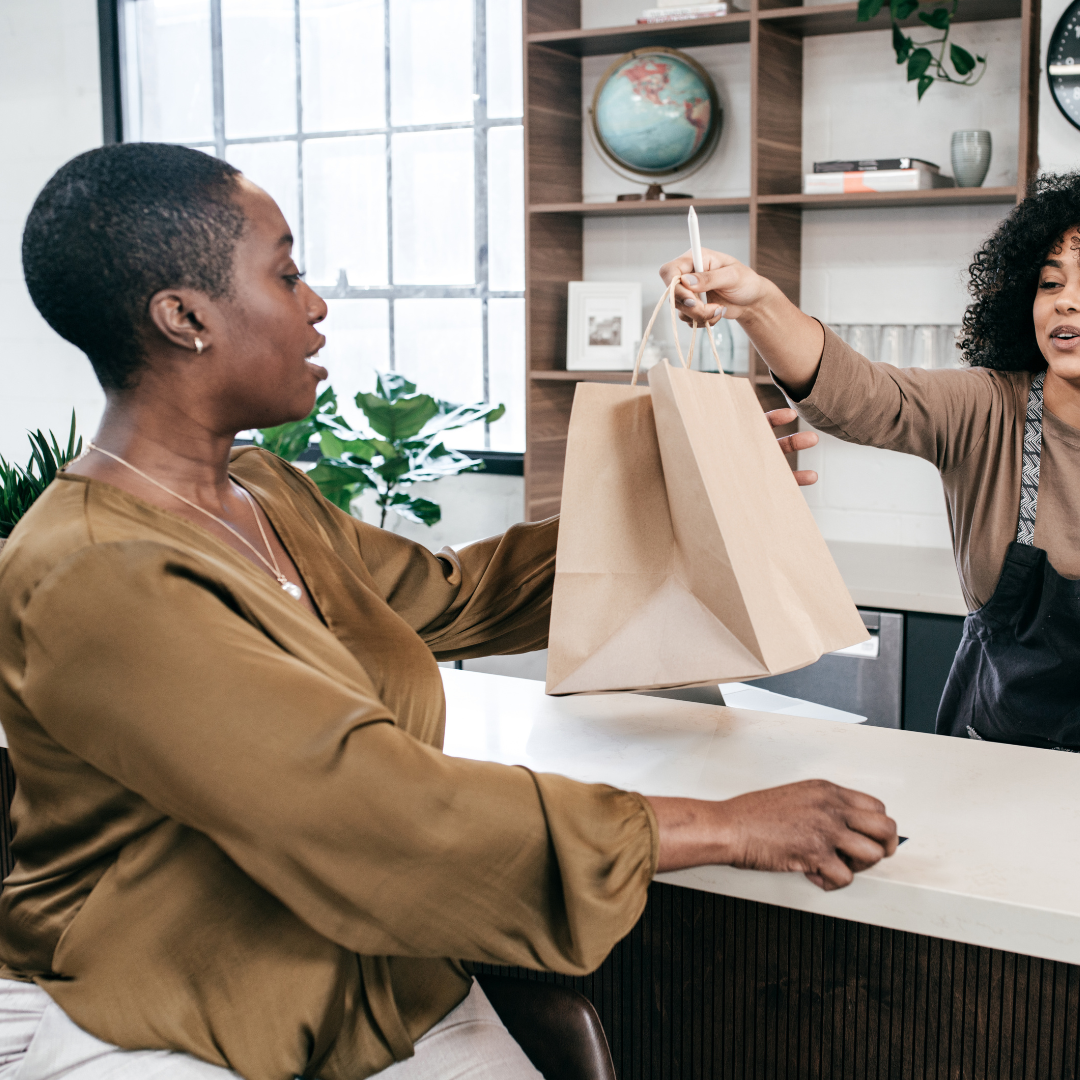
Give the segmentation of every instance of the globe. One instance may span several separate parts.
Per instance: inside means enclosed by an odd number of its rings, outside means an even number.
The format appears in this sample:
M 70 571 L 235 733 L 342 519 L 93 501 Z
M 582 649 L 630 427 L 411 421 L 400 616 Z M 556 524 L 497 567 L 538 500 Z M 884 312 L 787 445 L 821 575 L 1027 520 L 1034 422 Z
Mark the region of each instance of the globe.
M 708 73 L 691 58 L 672 49 L 654 48 L 634 51 L 616 61 L 601 80 L 594 97 L 592 114 L 595 134 L 601 147 L 616 163 L 637 174 L 655 176 L 674 173 L 687 168 L 714 149 L 722 120 L 718 96 Z

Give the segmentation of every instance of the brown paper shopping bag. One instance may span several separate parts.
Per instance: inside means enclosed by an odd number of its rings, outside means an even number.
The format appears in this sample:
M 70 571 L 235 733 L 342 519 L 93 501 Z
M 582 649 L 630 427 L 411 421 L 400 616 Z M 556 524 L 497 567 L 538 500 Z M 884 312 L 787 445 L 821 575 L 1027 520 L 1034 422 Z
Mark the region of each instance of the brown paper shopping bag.
M 749 380 L 691 370 L 686 359 L 680 369 L 663 362 L 649 372 L 649 387 L 579 383 L 569 426 L 549 644 L 546 692 L 555 695 L 696 685 L 760 677 L 805 667 L 825 653 L 867 639 L 864 626 L 761 409 Z M 642 348 L 666 299 L 677 334 L 672 283 L 643 334 Z

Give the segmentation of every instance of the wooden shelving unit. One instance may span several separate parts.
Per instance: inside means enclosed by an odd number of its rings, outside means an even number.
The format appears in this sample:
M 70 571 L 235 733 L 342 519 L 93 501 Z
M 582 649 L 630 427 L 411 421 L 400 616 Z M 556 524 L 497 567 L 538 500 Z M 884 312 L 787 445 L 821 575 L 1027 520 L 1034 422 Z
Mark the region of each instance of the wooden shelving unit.
M 567 429 L 575 385 L 581 381 L 630 382 L 627 372 L 569 372 L 565 371 L 567 282 L 582 279 L 582 223 L 585 217 L 684 214 L 691 204 L 701 213 L 735 213 L 748 215 L 751 265 L 776 283 L 795 303 L 799 303 L 802 209 L 948 206 L 1014 202 L 1037 167 L 1037 136 L 1039 17 L 1035 0 L 963 0 L 957 22 L 1017 18 L 1022 56 L 1017 186 L 843 195 L 802 195 L 802 44 L 804 37 L 887 29 L 890 23 L 884 13 L 868 24 L 856 22 L 856 2 L 801 7 L 768 0 L 752 0 L 751 11 L 690 23 L 580 29 L 580 0 L 524 0 L 526 196 L 527 392 L 526 516 L 532 521 L 558 512 Z M 751 49 L 751 167 L 748 197 L 644 203 L 590 203 L 582 201 L 582 132 L 581 57 L 617 54 L 653 45 L 678 48 L 749 41 Z M 752 354 L 749 377 L 766 409 L 783 403 L 760 359 Z

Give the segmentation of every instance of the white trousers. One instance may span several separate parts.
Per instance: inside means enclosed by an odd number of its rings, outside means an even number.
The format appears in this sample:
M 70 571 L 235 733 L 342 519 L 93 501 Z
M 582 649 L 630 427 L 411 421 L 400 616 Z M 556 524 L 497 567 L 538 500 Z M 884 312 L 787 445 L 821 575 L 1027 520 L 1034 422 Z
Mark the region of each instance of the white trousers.
M 238 1074 L 176 1051 L 126 1051 L 97 1039 L 74 1024 L 48 994 L 35 985 L 0 979 L 0 1080 L 226 1080 L 239 1080 Z M 543 1080 L 501 1022 L 479 985 L 475 983 L 466 999 L 416 1042 L 414 1057 L 394 1064 L 378 1075 L 380 1080 Z

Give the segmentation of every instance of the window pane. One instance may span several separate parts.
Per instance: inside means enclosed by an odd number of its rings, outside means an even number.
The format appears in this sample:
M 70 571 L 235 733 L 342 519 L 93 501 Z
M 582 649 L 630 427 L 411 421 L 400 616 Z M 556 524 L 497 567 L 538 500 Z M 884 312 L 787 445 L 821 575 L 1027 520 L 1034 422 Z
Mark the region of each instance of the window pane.
M 494 291 L 524 291 L 524 195 L 523 128 L 519 126 L 490 128 L 488 134 L 488 214 L 489 286 Z
M 488 311 L 489 399 L 495 404 L 504 403 L 507 410 L 503 417 L 490 426 L 490 447 L 496 450 L 520 452 L 525 451 L 525 299 L 490 299 Z
M 122 6 L 124 49 L 124 133 L 126 141 L 202 142 L 214 139 L 210 17 L 210 0 L 128 0 Z
M 296 133 L 295 18 L 293 0 L 221 0 L 225 130 L 228 139 Z
M 309 283 L 313 285 L 349 284 L 356 286 L 377 286 L 387 284 L 387 242 L 385 137 L 380 135 L 329 139 L 311 139 L 304 143 L 304 199 L 306 262 Z
M 300 0 L 301 23 L 303 122 L 305 132 L 311 132 L 381 128 L 385 126 L 385 54 L 383 0 Z
M 508 0 L 488 0 L 486 7 L 487 33 L 486 44 L 487 66 L 487 115 L 491 118 L 517 117 L 523 115 L 522 35 L 521 4 Z
M 366 428 L 367 422 L 363 413 L 355 406 L 354 397 L 360 391 L 370 392 L 374 390 L 376 373 L 390 370 L 389 305 L 388 300 L 328 299 L 329 316 L 317 327 L 326 335 L 327 343 L 320 355 L 320 360 L 328 369 L 330 383 L 337 393 L 341 414 L 356 430 Z
M 474 181 L 473 129 L 452 130 L 393 135 L 394 283 L 417 284 L 471 284 L 475 282 Z
M 241 170 L 248 178 L 268 192 L 277 203 L 295 236 L 299 227 L 297 143 L 291 142 L 281 142 L 231 145 L 227 147 L 226 160 Z M 298 262 L 302 256 L 297 242 L 294 251 Z
M 391 102 L 392 120 L 395 125 L 425 124 L 473 120 L 473 10 L 471 0 L 394 0 L 391 4 Z M 497 3 L 514 2 L 510 0 L 491 0 Z
M 483 400 L 482 329 L 482 301 L 470 299 L 405 299 L 395 301 L 395 369 L 417 384 L 418 391 L 459 404 L 471 403 Z M 478 424 L 447 433 L 446 444 L 453 447 L 478 449 L 484 446 L 483 424 Z

